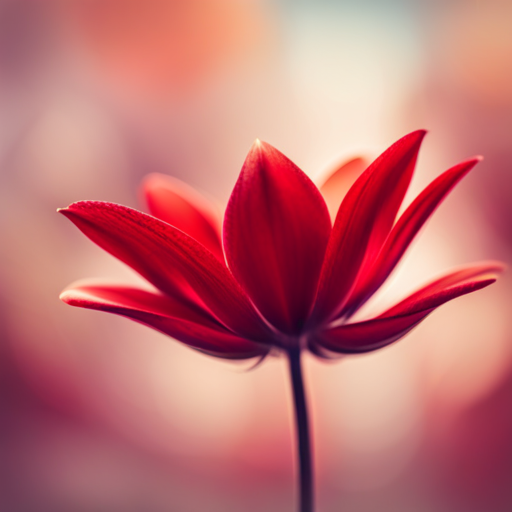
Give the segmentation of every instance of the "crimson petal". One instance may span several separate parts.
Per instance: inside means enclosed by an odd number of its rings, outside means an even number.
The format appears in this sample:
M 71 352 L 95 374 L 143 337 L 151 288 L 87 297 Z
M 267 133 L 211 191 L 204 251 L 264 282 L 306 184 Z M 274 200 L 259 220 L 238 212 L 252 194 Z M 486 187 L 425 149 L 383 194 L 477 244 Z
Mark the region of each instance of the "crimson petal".
M 157 173 L 152 173 L 145 178 L 142 184 L 142 191 L 151 214 L 185 232 L 209 249 L 220 261 L 224 263 L 224 256 L 222 248 L 220 229 L 221 225 L 220 216 L 212 203 L 207 199 L 185 183 L 175 178 Z
M 472 158 L 453 167 L 434 180 L 411 204 L 401 216 L 391 231 L 380 253 L 369 270 L 360 273 L 360 277 L 345 307 L 340 316 L 350 316 L 380 287 L 391 273 L 418 232 L 448 194 L 461 179 L 479 162 L 481 158 Z
M 182 302 L 162 294 L 126 286 L 103 284 L 84 284 L 76 284 L 63 292 L 60 297 L 64 302 L 73 306 L 96 310 L 106 311 L 130 318 L 155 329 L 180 341 L 199 351 L 212 355 L 229 359 L 245 359 L 264 355 L 268 352 L 267 348 L 238 336 L 229 331 L 206 313 L 202 314 L 186 306 Z
M 359 353 L 371 351 L 381 348 L 404 336 L 435 309 L 446 302 L 460 296 L 483 288 L 495 282 L 497 273 L 503 270 L 503 266 L 499 263 L 489 262 L 460 269 L 452 272 L 428 284 L 379 316 L 373 319 L 361 322 L 339 326 L 322 332 L 313 342 L 326 350 L 337 353 Z
M 222 323 L 237 333 L 253 339 L 265 341 L 269 335 L 268 330 L 256 312 L 245 294 L 226 267 L 201 244 L 178 229 L 160 220 L 136 210 L 112 203 L 88 201 L 71 204 L 68 208 L 58 210 L 67 217 L 87 236 L 102 248 L 134 269 L 156 287 L 165 293 L 181 300 L 185 295 L 183 282 L 193 291 Z
M 334 220 L 338 211 L 340 204 L 350 188 L 368 165 L 366 160 L 360 157 L 356 157 L 345 162 L 336 168 L 319 188 L 326 203 L 332 219 Z
M 257 141 L 249 152 L 228 204 L 224 224 L 224 245 L 228 264 L 236 278 L 240 282 L 262 314 L 277 328 L 288 333 L 296 333 L 300 331 L 311 309 L 326 248 L 331 229 L 331 223 L 326 205 L 318 189 L 304 173 L 284 155 L 268 144 Z
M 360 271 L 362 266 L 370 264 L 380 250 L 393 225 L 399 208 L 410 182 L 422 140 L 426 132 L 419 130 L 403 137 L 388 149 L 362 174 L 349 191 L 340 206 L 328 245 L 320 279 L 319 289 L 314 312 L 311 322 L 317 325 L 336 316 L 344 305 Z
M 468 293 L 473 290 L 469 289 L 460 294 L 449 297 L 441 302 L 436 302 L 447 294 L 455 293 L 459 287 L 470 287 L 475 283 L 483 282 L 489 280 L 493 283 L 496 279 L 497 275 L 503 271 L 505 267 L 501 262 L 489 261 L 458 268 L 435 280 L 425 285 L 379 316 L 386 317 L 408 314 L 430 307 L 435 307 L 461 294 Z

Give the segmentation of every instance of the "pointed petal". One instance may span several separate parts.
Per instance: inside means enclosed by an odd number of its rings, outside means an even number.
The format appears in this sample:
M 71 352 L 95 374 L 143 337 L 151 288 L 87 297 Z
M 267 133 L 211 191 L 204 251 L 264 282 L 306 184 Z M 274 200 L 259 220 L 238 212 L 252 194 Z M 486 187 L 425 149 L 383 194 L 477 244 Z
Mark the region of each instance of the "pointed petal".
M 151 214 L 156 217 L 174 226 L 192 237 L 209 249 L 220 261 L 224 263 L 224 256 L 222 248 L 220 231 L 221 223 L 220 216 L 213 204 L 207 199 L 185 183 L 175 178 L 157 173 L 152 173 L 145 178 L 142 184 L 142 191 Z
M 471 292 L 473 285 L 480 287 L 478 283 L 486 282 L 485 286 L 495 281 L 499 273 L 500 273 L 506 268 L 502 263 L 494 261 L 487 261 L 458 268 L 437 279 L 425 285 L 379 316 L 382 317 L 387 317 L 407 314 L 428 308 L 435 307 L 462 294 Z M 461 293 L 457 293 L 460 288 L 466 290 Z
M 134 269 L 156 287 L 168 295 L 182 299 L 184 295 L 183 286 L 188 286 L 220 321 L 235 332 L 252 339 L 265 339 L 268 335 L 268 330 L 227 268 L 223 265 L 201 244 L 176 228 L 151 216 L 123 206 L 104 202 L 83 201 L 70 205 L 67 209 L 58 210 L 67 217 L 87 236 L 102 248 Z
M 480 158 L 472 158 L 453 167 L 434 180 L 411 204 L 396 223 L 388 237 L 379 255 L 369 269 L 360 273 L 360 277 L 350 298 L 340 316 L 350 316 L 381 286 L 394 269 L 419 231 L 452 189 L 480 160 Z
M 345 162 L 336 168 L 328 177 L 319 189 L 326 203 L 332 220 L 334 221 L 340 205 L 343 199 L 356 180 L 368 166 L 366 159 L 360 157 L 356 157 Z
M 300 330 L 310 311 L 316 291 L 318 278 L 331 228 L 328 211 L 319 190 L 304 173 L 286 157 L 270 145 L 257 141 L 249 153 L 228 204 L 224 224 L 224 244 L 228 265 L 262 314 L 277 328 L 289 333 L 296 333 Z
M 362 266 L 375 258 L 393 225 L 397 213 L 411 179 L 418 153 L 425 131 L 416 131 L 400 139 L 381 155 L 360 177 L 351 188 L 340 206 L 329 242 L 320 279 L 319 290 L 311 323 L 317 324 L 335 317 L 345 303 Z
M 435 309 L 446 302 L 460 296 L 483 288 L 495 282 L 497 273 L 503 269 L 502 264 L 491 262 L 460 269 L 430 283 L 408 297 L 376 318 L 366 321 L 334 327 L 321 333 L 315 342 L 328 351 L 339 353 L 360 353 L 379 349 L 403 337 Z
M 433 310 L 428 310 L 423 312 L 401 317 L 394 317 L 383 319 L 376 319 L 345 325 L 325 331 L 313 342 L 317 344 L 325 350 L 335 353 L 363 353 L 379 349 L 384 347 L 404 336 L 426 317 Z
M 162 294 L 127 286 L 103 284 L 88 284 L 84 283 L 72 286 L 61 294 L 61 300 L 70 305 L 89 309 L 105 311 L 127 317 L 153 328 L 207 354 L 230 359 L 244 359 L 263 355 L 269 352 L 267 348 L 238 336 L 229 331 L 206 313 L 202 314 L 195 310 L 189 308 L 181 302 Z

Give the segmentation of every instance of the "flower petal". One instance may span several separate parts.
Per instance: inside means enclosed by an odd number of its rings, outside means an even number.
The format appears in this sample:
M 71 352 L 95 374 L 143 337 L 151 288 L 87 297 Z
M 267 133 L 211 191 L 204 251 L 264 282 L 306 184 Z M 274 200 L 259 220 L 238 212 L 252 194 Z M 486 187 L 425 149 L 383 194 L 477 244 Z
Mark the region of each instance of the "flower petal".
M 422 310 L 427 308 L 436 307 L 445 302 L 460 295 L 473 291 L 470 287 L 477 285 L 477 289 L 482 288 L 477 283 L 487 282 L 486 286 L 496 280 L 498 274 L 506 268 L 502 263 L 494 261 L 487 261 L 458 268 L 435 280 L 424 286 L 379 316 L 379 318 L 408 314 Z M 458 293 L 459 289 L 468 290 Z
M 334 221 L 340 205 L 343 199 L 356 180 L 368 166 L 366 159 L 360 157 L 356 157 L 345 162 L 334 170 L 319 188 L 326 203 L 332 220 Z
M 247 156 L 240 175 L 229 201 L 224 222 L 224 245 L 228 264 L 236 278 L 240 282 L 262 314 L 277 328 L 288 333 L 296 333 L 300 331 L 310 311 L 315 294 L 320 271 L 331 228 L 328 211 L 320 192 L 307 176 L 285 156 L 268 144 L 257 141 Z
M 84 283 L 75 285 L 63 292 L 60 297 L 65 303 L 75 306 L 89 309 L 105 311 L 127 317 L 153 328 L 182 342 L 200 351 L 216 356 L 231 359 L 244 359 L 263 355 L 268 352 L 268 348 L 240 337 L 229 331 L 206 313 L 201 314 L 197 311 L 186 306 L 180 301 L 162 294 L 126 286 L 103 284 L 88 284 Z
M 220 231 L 221 223 L 220 217 L 213 204 L 187 184 L 175 178 L 157 173 L 152 173 L 145 178 L 142 184 L 142 191 L 151 214 L 156 217 L 174 226 L 192 237 L 209 249 L 220 261 L 224 262 Z
M 192 291 L 224 325 L 241 335 L 258 340 L 267 341 L 269 334 L 268 330 L 243 291 L 236 282 L 227 268 L 218 261 L 203 245 L 176 228 L 151 216 L 123 206 L 104 202 L 85 201 L 71 204 L 67 209 L 58 210 L 67 217 L 87 236 L 105 250 L 137 271 L 151 283 L 166 294 L 181 300 Z
M 433 310 L 428 310 L 423 312 L 401 317 L 394 317 L 383 319 L 376 319 L 345 325 L 325 331 L 313 342 L 326 350 L 335 353 L 364 353 L 382 348 L 404 336 L 426 317 Z
M 322 332 L 313 342 L 319 345 L 326 350 L 337 353 L 360 353 L 379 349 L 401 338 L 411 330 L 435 309 L 446 302 L 460 296 L 483 288 L 495 282 L 497 273 L 503 270 L 503 265 L 493 262 L 489 262 L 459 269 L 430 283 L 411 295 L 376 318 L 361 322 L 339 326 Z
M 461 179 L 479 162 L 481 158 L 472 158 L 453 167 L 434 180 L 411 204 L 401 216 L 391 231 L 379 255 L 368 270 L 363 270 L 349 299 L 340 316 L 349 317 L 380 287 L 391 273 L 418 232 L 448 194 Z
M 375 258 L 393 225 L 397 213 L 411 179 L 420 145 L 426 132 L 421 130 L 405 136 L 390 147 L 364 172 L 351 188 L 340 206 L 329 242 L 321 275 L 318 294 L 311 323 L 316 324 L 332 319 L 342 309 L 355 282 L 361 267 Z

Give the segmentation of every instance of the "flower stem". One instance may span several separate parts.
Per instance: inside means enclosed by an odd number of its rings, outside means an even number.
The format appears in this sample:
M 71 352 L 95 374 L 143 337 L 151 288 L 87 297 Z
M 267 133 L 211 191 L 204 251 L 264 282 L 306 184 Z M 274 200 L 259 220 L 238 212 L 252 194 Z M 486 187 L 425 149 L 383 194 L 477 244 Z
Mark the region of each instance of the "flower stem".
M 300 501 L 299 512 L 313 512 L 313 482 L 312 459 L 309 425 L 301 364 L 301 352 L 300 348 L 293 348 L 288 351 L 290 373 L 292 383 L 295 413 L 297 440 L 297 444 L 299 459 L 299 479 Z

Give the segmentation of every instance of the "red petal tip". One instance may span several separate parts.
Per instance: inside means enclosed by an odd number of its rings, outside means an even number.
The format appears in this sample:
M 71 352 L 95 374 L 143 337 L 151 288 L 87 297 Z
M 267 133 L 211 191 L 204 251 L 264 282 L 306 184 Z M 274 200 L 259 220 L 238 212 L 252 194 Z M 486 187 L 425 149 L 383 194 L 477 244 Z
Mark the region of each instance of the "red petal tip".
M 426 134 L 427 134 L 427 130 L 421 129 L 409 133 L 398 140 L 396 144 L 405 144 L 410 145 L 410 150 L 415 151 L 413 152 L 418 152 L 421 145 Z
M 80 307 L 83 303 L 85 301 L 80 301 L 77 297 L 76 291 L 72 286 L 74 285 L 72 285 L 60 292 L 59 298 L 61 301 L 68 305 Z
M 58 211 L 56 212 L 63 215 L 67 217 L 68 216 L 70 212 L 69 207 L 64 207 L 66 208 L 59 208 L 55 211 Z
M 59 213 L 67 217 L 72 216 L 75 212 L 73 211 L 77 208 L 73 208 L 76 206 L 80 207 L 81 203 L 85 203 L 88 201 L 81 201 L 79 202 L 72 203 L 68 206 L 63 208 L 59 208 L 57 209 L 57 213 Z
M 59 298 L 62 301 L 66 303 L 68 302 L 66 300 L 67 290 L 64 290 L 64 291 L 60 293 Z
M 249 151 L 249 154 L 252 154 L 258 152 L 258 153 L 262 151 L 267 144 L 263 142 L 258 138 L 256 138 L 253 143 Z
M 472 164 L 473 166 L 482 161 L 485 158 L 481 155 L 476 155 L 474 156 L 469 158 L 465 160 L 464 160 L 458 164 L 459 166 L 466 165 L 470 165 Z
M 416 139 L 415 141 L 415 145 L 420 145 L 422 142 L 425 136 L 428 132 L 424 129 L 421 129 L 414 131 L 404 136 L 401 140 Z
M 490 272 L 497 275 L 508 270 L 508 266 L 504 263 L 497 261 L 496 262 L 492 261 L 493 262 L 489 262 L 490 267 L 493 266 L 490 269 Z
M 256 138 L 249 152 L 249 154 L 257 152 L 260 154 L 267 154 L 270 152 L 277 152 L 278 150 L 272 145 L 258 138 Z
M 477 264 L 462 265 L 454 270 L 460 269 L 461 270 L 466 269 L 471 269 L 472 267 L 481 268 L 486 270 L 486 274 L 492 276 L 496 275 L 497 276 L 508 269 L 508 266 L 504 263 L 500 261 L 490 260 L 487 261 L 483 261 Z M 483 271 L 481 275 L 484 275 Z
M 70 204 L 66 207 L 57 209 L 57 212 L 65 215 L 83 211 L 88 209 L 91 205 L 96 206 L 108 205 L 121 206 L 107 201 L 81 200 L 83 201 L 77 201 Z

